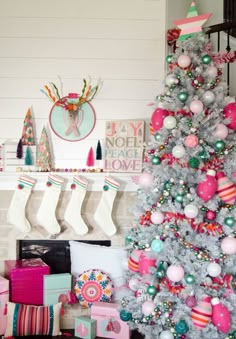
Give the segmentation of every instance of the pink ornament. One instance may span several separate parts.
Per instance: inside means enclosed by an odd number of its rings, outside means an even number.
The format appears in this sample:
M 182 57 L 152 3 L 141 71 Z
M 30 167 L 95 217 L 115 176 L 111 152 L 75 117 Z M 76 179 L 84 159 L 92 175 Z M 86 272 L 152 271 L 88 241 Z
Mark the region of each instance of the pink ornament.
M 214 298 L 211 300 L 212 306 L 212 317 L 211 319 L 214 326 L 216 326 L 219 331 L 224 333 L 228 333 L 231 327 L 231 315 L 227 307 L 225 306 L 221 303 L 220 302 L 219 298 Z
M 155 131 L 160 130 L 163 126 L 163 122 L 166 116 L 167 117 L 169 114 L 170 113 L 166 110 L 161 108 L 157 108 L 153 113 L 151 119 L 152 127 L 153 127 Z
M 208 170 L 206 174 L 206 177 L 204 181 L 200 182 L 197 186 L 197 194 L 204 202 L 208 202 L 209 200 L 213 198 L 217 190 L 217 182 L 215 177 L 216 173 L 214 170 Z
M 151 186 L 152 185 L 154 180 L 154 176 L 150 173 L 146 172 L 143 172 L 139 177 L 139 178 L 138 182 L 140 186 L 147 188 Z
M 193 296 L 188 296 L 185 301 L 186 306 L 190 307 L 188 308 L 194 308 L 192 307 L 196 306 L 197 302 L 195 297 Z
M 150 300 L 151 301 L 145 301 L 142 305 L 142 311 L 145 316 L 149 316 L 154 310 L 156 306 L 154 302 Z
M 224 107 L 224 117 L 228 119 L 230 119 L 230 121 L 227 125 L 230 129 L 235 130 L 236 130 L 236 102 L 231 102 L 233 103 L 230 103 Z
M 139 261 L 139 271 L 141 275 L 144 275 L 149 273 L 149 267 L 155 267 L 156 263 L 156 258 L 147 257 L 144 252 L 143 254 L 141 254 Z
M 211 210 L 208 210 L 206 213 L 206 218 L 209 220 L 213 221 L 216 217 L 216 212 Z
M 218 74 L 218 69 L 214 66 L 210 66 L 209 68 L 208 66 L 207 72 L 208 76 L 212 78 L 216 77 Z
M 222 252 L 225 254 L 231 255 L 232 254 L 236 254 L 236 238 L 228 236 L 229 237 L 226 237 L 222 240 L 221 245 Z
M 133 271 L 134 272 L 138 272 L 139 270 L 139 260 L 141 255 L 143 251 L 135 249 L 134 249 L 130 255 L 128 262 L 128 266 L 129 270 Z
M 163 213 L 160 211 L 155 211 L 157 212 L 153 212 L 151 215 L 151 222 L 154 224 L 162 224 L 162 221 L 163 223 L 165 217 Z
M 191 134 L 186 137 L 184 142 L 187 147 L 194 148 L 198 145 L 198 141 L 199 141 L 197 136 L 193 134 Z
M 205 296 L 200 303 L 192 309 L 191 318 L 192 318 L 193 324 L 197 329 L 201 329 L 206 327 L 211 318 L 212 312 L 211 299 L 209 296 Z
M 194 113 L 195 114 L 199 114 L 203 112 L 204 108 L 204 106 L 202 102 L 201 101 L 196 99 L 197 100 L 193 100 L 190 104 L 190 111 Z
M 178 282 L 182 280 L 184 276 L 184 270 L 182 266 L 178 265 L 170 265 L 168 268 L 166 273 L 168 278 L 173 282 Z
M 184 69 L 185 68 L 189 67 L 191 64 L 191 60 L 189 56 L 185 55 L 180 55 L 178 58 L 177 63 L 178 61 L 178 65 L 179 67 Z
M 236 185 L 223 173 L 225 172 L 220 172 L 216 174 L 217 182 L 217 192 L 222 201 L 229 204 L 234 204 L 236 199 Z
M 216 126 L 216 127 L 212 134 L 213 134 L 213 136 L 217 139 L 224 140 L 228 135 L 228 129 L 224 124 L 220 123 Z

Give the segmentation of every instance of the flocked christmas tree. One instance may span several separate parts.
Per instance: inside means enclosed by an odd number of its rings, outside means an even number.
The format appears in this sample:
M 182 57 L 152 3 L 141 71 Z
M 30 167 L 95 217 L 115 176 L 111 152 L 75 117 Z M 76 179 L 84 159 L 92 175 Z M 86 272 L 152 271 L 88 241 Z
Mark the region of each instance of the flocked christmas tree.
M 137 191 L 137 203 L 134 220 L 126 237 L 127 247 L 129 254 L 127 277 L 127 287 L 122 298 L 120 314 L 121 319 L 129 322 L 131 328 L 136 328 L 148 338 L 172 339 L 215 338 L 236 338 L 236 184 L 236 102 L 230 103 L 226 95 L 227 87 L 222 78 L 222 70 L 214 61 L 214 54 L 211 50 L 211 45 L 202 33 L 187 35 L 182 31 L 174 54 L 167 57 L 168 69 L 165 80 L 164 92 L 156 98 L 156 107 L 151 118 L 151 129 L 152 135 L 146 145 L 144 169 L 139 178 L 139 187 Z M 192 3 L 190 17 L 199 18 Z

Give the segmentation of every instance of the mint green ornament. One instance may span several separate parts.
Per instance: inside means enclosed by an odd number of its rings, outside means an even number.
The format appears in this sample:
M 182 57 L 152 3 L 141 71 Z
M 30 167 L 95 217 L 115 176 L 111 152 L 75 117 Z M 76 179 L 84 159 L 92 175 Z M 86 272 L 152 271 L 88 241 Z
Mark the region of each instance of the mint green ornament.
M 179 203 L 183 203 L 184 197 L 182 194 L 177 194 L 174 199 L 175 199 L 175 201 Z
M 148 285 L 147 292 L 148 294 L 152 296 L 155 296 L 157 293 L 157 288 L 155 286 L 151 285 L 149 287 Z
M 186 274 L 184 278 L 186 283 L 190 285 L 194 283 L 195 282 L 195 278 L 194 275 L 190 274 Z
M 224 222 L 227 226 L 232 227 L 235 225 L 235 218 L 233 217 L 226 217 L 224 221 Z
M 181 92 L 179 92 L 177 96 L 180 102 L 184 103 L 187 99 L 188 97 L 188 93 L 183 91 Z
M 159 239 L 154 239 L 151 244 L 151 248 L 154 252 L 158 253 L 162 252 L 163 248 L 164 248 L 163 241 L 162 241 Z
M 202 60 L 203 64 L 207 65 L 208 64 L 211 62 L 211 57 L 207 54 L 202 56 Z
M 153 165 L 159 165 L 161 162 L 161 158 L 158 156 L 153 156 L 151 160 Z
M 169 65 L 172 61 L 173 55 L 168 55 L 166 58 L 166 61 Z
M 161 137 L 162 136 L 158 133 L 157 132 L 154 136 L 154 138 L 156 141 L 160 141 Z
M 215 142 L 214 146 L 215 150 L 219 152 L 220 151 L 224 150 L 225 146 L 225 142 L 221 140 L 219 140 Z

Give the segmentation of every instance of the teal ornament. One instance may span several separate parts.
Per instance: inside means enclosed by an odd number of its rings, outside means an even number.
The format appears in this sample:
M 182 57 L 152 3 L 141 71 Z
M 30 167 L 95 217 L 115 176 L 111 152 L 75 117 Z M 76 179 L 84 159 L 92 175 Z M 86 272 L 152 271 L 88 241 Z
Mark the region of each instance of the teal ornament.
M 220 151 L 224 150 L 225 146 L 225 142 L 223 140 L 219 140 L 215 142 L 214 147 L 216 151 L 220 152 Z
M 184 278 L 186 283 L 190 285 L 194 283 L 195 281 L 195 276 L 191 274 L 186 274 Z
M 154 239 L 151 244 L 151 249 L 155 252 L 159 253 L 162 252 L 162 251 L 164 247 L 163 242 L 159 239 Z
M 103 188 L 104 191 L 108 191 L 109 190 L 109 186 L 108 185 L 104 185 Z
M 211 57 L 207 54 L 202 56 L 202 60 L 203 64 L 208 65 L 211 61 Z
M 224 222 L 227 226 L 232 227 L 235 225 L 235 218 L 233 217 L 226 217 L 224 221 Z
M 121 320 L 126 322 L 130 320 L 131 320 L 132 316 L 133 315 L 129 312 L 123 309 L 123 310 L 120 311 L 120 318 Z
M 174 199 L 175 199 L 175 201 L 179 203 L 183 203 L 184 197 L 182 194 L 177 194 Z
M 133 239 L 131 239 L 133 238 L 129 235 L 125 237 L 125 244 L 126 246 L 131 243 Z
M 147 292 L 148 294 L 152 296 L 155 296 L 157 293 L 157 288 L 155 286 L 151 285 L 149 287 L 148 285 Z
M 161 137 L 162 136 L 158 133 L 157 132 L 154 136 L 154 138 L 156 141 L 160 141 Z
M 159 165 L 161 162 L 161 158 L 157 156 L 153 156 L 151 162 L 152 160 L 152 164 L 155 165 Z
M 175 328 L 176 332 L 181 335 L 185 333 L 189 330 L 189 327 L 186 321 L 184 320 L 180 320 L 177 324 L 176 322 Z
M 172 61 L 173 55 L 168 55 L 166 58 L 166 61 L 169 65 Z
M 164 269 L 159 269 L 155 272 L 155 276 L 160 279 L 164 277 L 166 272 L 165 271 Z
M 180 102 L 184 103 L 184 101 L 185 103 L 188 97 L 188 93 L 183 91 L 181 92 L 179 92 L 177 96 Z
M 206 162 L 208 158 L 208 155 L 206 151 L 204 150 L 203 150 L 199 152 L 199 156 L 203 162 Z
M 190 158 L 188 163 L 190 167 L 191 168 L 193 168 L 194 169 L 199 167 L 200 162 L 198 158 L 194 157 L 193 157 L 191 158 Z

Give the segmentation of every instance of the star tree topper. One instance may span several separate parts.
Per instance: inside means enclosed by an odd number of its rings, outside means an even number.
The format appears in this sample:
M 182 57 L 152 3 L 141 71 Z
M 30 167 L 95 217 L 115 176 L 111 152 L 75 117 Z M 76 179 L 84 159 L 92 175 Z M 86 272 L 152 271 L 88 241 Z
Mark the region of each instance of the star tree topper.
M 178 39 L 180 41 L 186 40 L 187 39 L 202 31 L 202 27 L 205 22 L 211 17 L 212 13 L 210 13 L 199 15 L 198 14 L 196 7 L 195 2 L 192 2 L 188 13 L 186 18 L 174 21 L 174 23 L 177 27 L 181 29 L 180 35 Z

